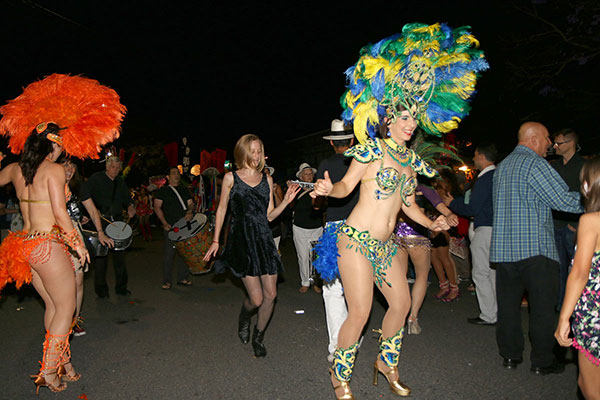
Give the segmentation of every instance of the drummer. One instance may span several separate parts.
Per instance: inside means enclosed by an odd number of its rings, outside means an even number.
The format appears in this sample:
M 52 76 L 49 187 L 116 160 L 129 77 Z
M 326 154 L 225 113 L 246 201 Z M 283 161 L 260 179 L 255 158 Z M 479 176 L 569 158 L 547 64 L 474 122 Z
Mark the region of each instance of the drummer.
M 104 222 L 121 220 L 124 208 L 126 207 L 129 218 L 133 218 L 135 214 L 134 202 L 124 181 L 119 175 L 122 165 L 121 160 L 115 156 L 109 156 L 106 161 L 106 170 L 94 173 L 83 185 L 80 199 L 83 203 L 90 197 L 100 212 Z M 125 261 L 125 255 L 123 250 L 111 250 L 115 272 L 115 292 L 120 295 L 127 295 L 131 293 L 127 288 L 128 278 Z M 94 284 L 96 293 L 100 299 L 109 297 L 108 288 L 106 281 L 107 256 L 95 258 Z
M 168 183 L 159 189 L 156 194 L 154 202 L 154 206 L 155 212 L 162 225 L 164 232 L 164 252 L 162 289 L 168 290 L 172 287 L 171 279 L 172 275 L 173 263 L 177 263 L 177 284 L 181 285 L 189 286 L 193 284 L 189 279 L 189 270 L 181 256 L 175 250 L 174 242 L 169 239 L 168 234 L 174 224 L 179 220 L 183 218 L 188 221 L 192 218 L 194 206 L 192 196 L 189 190 L 185 186 L 180 185 L 181 177 L 178 167 L 170 167 L 167 171 L 166 176 Z

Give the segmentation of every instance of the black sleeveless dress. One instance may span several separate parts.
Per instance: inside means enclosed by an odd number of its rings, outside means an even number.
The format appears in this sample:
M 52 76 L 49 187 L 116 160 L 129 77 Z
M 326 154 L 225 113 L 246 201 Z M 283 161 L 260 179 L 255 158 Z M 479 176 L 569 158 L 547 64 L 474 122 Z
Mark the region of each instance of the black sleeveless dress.
M 228 207 L 231 214 L 230 230 L 223 255 L 215 261 L 214 269 L 217 274 L 229 269 L 238 277 L 267 275 L 274 275 L 282 270 L 282 264 L 273 239 L 267 216 L 270 191 L 267 178 L 264 173 L 259 184 L 253 187 L 246 183 L 233 171 L 234 182 L 230 193 Z

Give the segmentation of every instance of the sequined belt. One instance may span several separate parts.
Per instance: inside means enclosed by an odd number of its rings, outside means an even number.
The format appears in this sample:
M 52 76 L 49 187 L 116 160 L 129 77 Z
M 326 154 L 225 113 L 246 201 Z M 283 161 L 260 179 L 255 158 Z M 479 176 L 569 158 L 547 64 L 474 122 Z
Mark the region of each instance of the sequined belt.
M 386 269 L 391 266 L 392 259 L 397 251 L 397 244 L 390 238 L 384 242 L 380 240 L 372 238 L 368 231 L 361 231 L 345 223 L 339 226 L 339 231 L 347 236 L 358 245 L 356 249 L 370 261 L 372 265 L 374 278 L 377 285 L 381 288 L 383 281 L 391 288 L 391 284 L 386 279 Z M 350 242 L 346 247 L 351 249 L 355 246 Z

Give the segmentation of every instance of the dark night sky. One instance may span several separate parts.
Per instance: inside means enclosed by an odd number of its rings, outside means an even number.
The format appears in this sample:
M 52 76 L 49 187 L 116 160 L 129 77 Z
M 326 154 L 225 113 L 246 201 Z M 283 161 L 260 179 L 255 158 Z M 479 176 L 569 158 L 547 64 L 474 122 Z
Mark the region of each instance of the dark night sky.
M 222 4 L 214 2 L 162 2 L 158 5 L 137 1 L 112 2 L 4 0 L 0 15 L 3 77 L 0 81 L 0 103 L 16 97 L 27 83 L 55 72 L 85 75 L 115 89 L 128 109 L 119 145 L 127 147 L 142 142 L 167 141 L 185 135 L 204 148 L 222 147 L 229 151 L 241 134 L 256 133 L 264 139 L 268 152 L 281 149 L 285 140 L 325 129 L 341 112 L 339 99 L 344 90 L 344 70 L 355 63 L 361 46 L 397 32 L 408 22 L 448 22 L 451 26 L 470 25 L 492 67 L 481 79 L 471 115 L 462 123 L 459 134 L 476 139 L 497 138 L 512 147 L 520 118 L 532 110 L 514 110 L 510 113 L 498 113 L 507 79 L 504 60 L 510 50 L 499 37 L 503 29 L 519 33 L 520 25 L 499 2 L 421 1 L 369 1 L 358 7 L 355 2 L 293 2 L 269 1 Z M 58 15 L 40 9 L 39 4 Z

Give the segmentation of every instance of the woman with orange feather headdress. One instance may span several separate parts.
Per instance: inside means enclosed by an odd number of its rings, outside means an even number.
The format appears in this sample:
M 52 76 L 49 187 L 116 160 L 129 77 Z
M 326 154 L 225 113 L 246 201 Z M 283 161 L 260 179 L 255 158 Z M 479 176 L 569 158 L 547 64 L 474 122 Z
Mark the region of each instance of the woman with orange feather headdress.
M 74 253 L 82 263 L 89 260 L 89 255 L 66 210 L 65 183 L 65 172 L 62 165 L 54 163 L 64 150 L 68 155 L 83 158 L 97 158 L 101 146 L 117 138 L 126 108 L 122 105 L 116 92 L 92 79 L 76 76 L 53 74 L 26 87 L 21 95 L 1 107 L 0 134 L 10 137 L 9 146 L 12 152 L 21 155 L 20 161 L 9 165 L 0 172 L 0 186 L 12 182 L 20 200 L 24 223 L 23 231 L 11 233 L 0 246 L 0 291 L 8 282 L 15 282 L 17 288 L 31 281 L 46 305 L 44 321 L 46 330 L 43 357 L 39 373 L 33 376 L 37 388 L 45 386 L 55 393 L 66 388 L 66 381 L 76 381 L 81 377 L 74 369 L 70 361 L 69 337 L 75 305 L 75 277 L 70 255 Z

